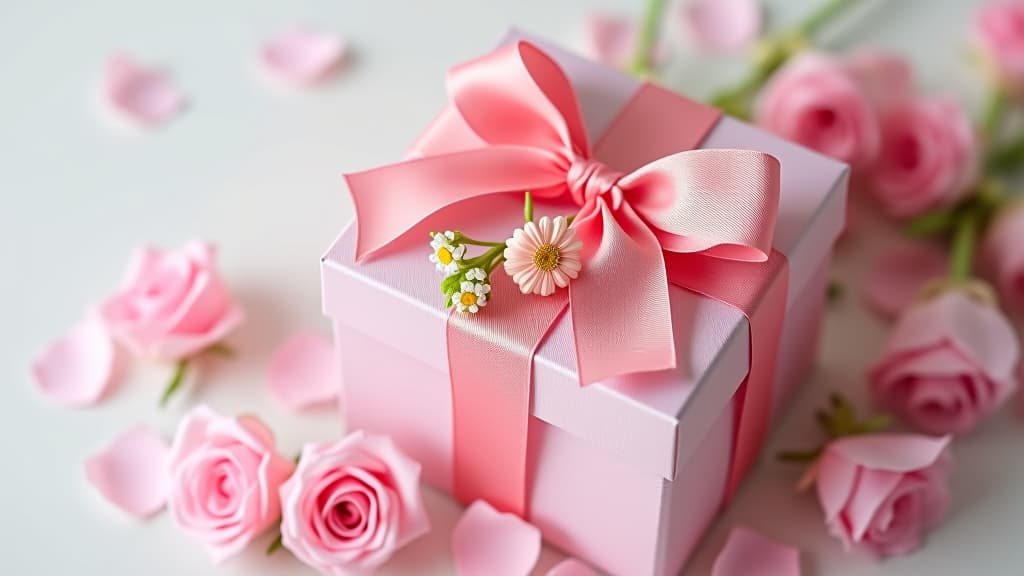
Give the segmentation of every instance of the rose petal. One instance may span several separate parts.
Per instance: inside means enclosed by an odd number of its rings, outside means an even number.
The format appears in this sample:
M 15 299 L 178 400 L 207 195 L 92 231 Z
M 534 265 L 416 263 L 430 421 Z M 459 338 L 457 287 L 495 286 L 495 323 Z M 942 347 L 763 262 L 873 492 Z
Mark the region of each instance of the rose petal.
M 942 248 L 930 243 L 911 243 L 891 248 L 881 255 L 869 270 L 863 285 L 863 296 L 867 304 L 880 314 L 887 318 L 895 318 L 909 306 L 931 280 L 945 277 L 947 269 L 947 262 Z
M 340 384 L 340 372 L 337 359 L 331 342 L 315 334 L 298 334 L 293 336 L 276 351 L 271 361 L 268 371 L 268 385 L 273 396 L 288 408 L 300 410 L 335 400 L 339 392 Z
M 460 576 L 524 576 L 530 573 L 538 559 L 541 546 L 541 535 L 538 529 L 512 514 L 498 512 L 485 501 L 476 501 L 466 511 L 457 523 L 452 533 L 452 543 L 455 565 Z
M 168 120 L 180 112 L 185 107 L 185 98 L 164 73 L 155 70 L 147 69 L 139 65 L 125 54 L 117 54 L 108 59 L 104 79 L 104 93 L 109 104 L 118 112 L 132 121 L 149 126 L 155 126 Z
M 569 558 L 561 562 L 548 571 L 546 576 L 597 576 L 597 572 L 587 565 L 573 558 Z
M 799 553 L 796 548 L 778 543 L 750 529 L 743 527 L 734 527 L 725 545 L 715 561 L 710 576 L 800 576 Z
M 880 470 L 903 473 L 926 468 L 937 461 L 951 440 L 950 436 L 937 437 L 909 434 L 873 434 L 843 438 L 832 443 L 829 448 L 842 456 L 849 461 L 865 467 Z
M 681 12 L 682 21 L 690 37 L 698 48 L 709 51 L 737 51 L 750 45 L 760 34 L 763 23 L 761 6 L 757 0 L 693 0 L 685 4 Z
M 116 361 L 116 348 L 108 331 L 97 315 L 91 313 L 65 335 L 49 345 L 33 364 L 32 371 L 38 389 L 49 399 L 59 404 L 77 407 L 92 405 L 102 399 L 113 379 Z
M 345 45 L 342 39 L 336 36 L 317 33 L 299 26 L 294 26 L 266 42 L 260 51 L 260 60 L 265 69 L 276 77 L 291 83 L 300 85 L 311 84 L 324 79 L 341 61 L 345 53 Z
M 169 449 L 167 442 L 157 433 L 148 427 L 140 425 L 129 430 L 116 439 L 108 448 L 86 460 L 85 465 L 86 476 L 95 488 L 111 503 L 132 516 L 143 518 L 153 515 L 165 506 L 167 494 L 167 477 L 166 468 Z

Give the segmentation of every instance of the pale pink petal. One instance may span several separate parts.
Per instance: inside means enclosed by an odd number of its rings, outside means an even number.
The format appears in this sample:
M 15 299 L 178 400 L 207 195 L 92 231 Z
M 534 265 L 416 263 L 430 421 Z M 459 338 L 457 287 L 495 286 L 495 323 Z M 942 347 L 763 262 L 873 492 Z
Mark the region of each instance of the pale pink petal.
M 919 296 L 922 290 L 929 282 L 946 277 L 947 261 L 944 251 L 937 245 L 930 243 L 909 243 L 890 248 L 880 255 L 868 272 L 863 285 L 863 296 L 867 304 L 881 315 L 889 319 L 897 317 Z
M 77 407 L 92 405 L 103 398 L 116 373 L 116 348 L 109 332 L 96 314 L 89 314 L 66 334 L 48 346 L 32 365 L 32 372 L 38 389 L 49 399 L 59 404 Z
M 169 448 L 167 442 L 157 433 L 148 427 L 140 425 L 125 432 L 103 451 L 89 458 L 85 463 L 86 476 L 96 489 L 111 503 L 132 516 L 143 518 L 153 515 L 165 506 L 168 486 L 167 463 Z
M 849 461 L 864 467 L 880 470 L 903 473 L 926 468 L 938 461 L 951 440 L 950 436 L 936 437 L 908 434 L 874 434 L 843 438 L 832 443 L 829 450 L 833 450 Z
M 636 38 L 636 24 L 629 18 L 612 14 L 596 13 L 589 16 L 585 24 L 585 51 L 587 56 L 597 61 L 612 67 L 625 67 L 633 56 Z
M 707 51 L 736 51 L 745 48 L 754 42 L 760 34 L 763 25 L 762 10 L 758 0 L 692 0 L 685 3 L 681 13 L 683 23 L 696 46 Z
M 711 576 L 800 576 L 799 551 L 793 547 L 781 544 L 745 527 L 735 527 L 713 565 Z
M 311 334 L 297 334 L 284 343 L 273 356 L 268 371 L 268 385 L 273 396 L 288 408 L 300 410 L 335 400 L 339 392 L 340 384 L 340 373 L 337 359 L 331 342 L 319 336 Z
M 323 80 L 338 66 L 345 54 L 345 45 L 340 37 L 314 32 L 302 27 L 295 26 L 272 38 L 263 46 L 260 55 L 262 64 L 268 72 L 281 79 L 294 84 L 310 84 Z
M 513 514 L 500 513 L 484 501 L 476 501 L 465 512 L 455 526 L 452 536 L 453 554 L 457 571 L 460 576 L 527 576 L 538 561 L 541 545 L 541 535 L 539 530 Z
M 548 571 L 546 576 L 597 576 L 597 572 L 587 565 L 580 561 L 573 558 L 569 558 L 561 562 Z
M 165 74 L 159 71 L 145 68 L 139 65 L 126 55 L 117 53 L 108 60 L 104 80 L 104 94 L 112 108 L 132 121 L 145 125 L 153 126 L 165 122 L 180 112 L 184 107 L 186 102 L 184 97 Z

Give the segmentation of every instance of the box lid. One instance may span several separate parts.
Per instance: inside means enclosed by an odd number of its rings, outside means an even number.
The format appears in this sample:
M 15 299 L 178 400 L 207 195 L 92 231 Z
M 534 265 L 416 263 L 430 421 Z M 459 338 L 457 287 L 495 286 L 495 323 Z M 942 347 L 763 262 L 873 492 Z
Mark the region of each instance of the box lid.
M 535 354 L 531 413 L 538 418 L 585 439 L 656 475 L 672 480 L 746 377 L 749 360 L 749 324 L 741 312 L 720 302 L 674 287 L 670 290 L 678 366 L 673 370 L 623 376 L 582 388 L 578 384 L 571 325 L 564 315 Z M 380 257 L 359 265 L 354 262 L 356 228 L 350 224 L 322 259 L 323 305 L 328 315 L 362 333 L 439 370 L 447 371 L 445 327 L 447 316 L 432 267 L 427 260 L 426 231 L 450 228 L 452 223 L 427 219 Z M 702 143 L 700 148 L 735 148 L 759 150 L 776 156 L 781 164 L 780 204 L 774 246 L 790 260 L 790 305 L 827 254 L 843 226 L 847 166 L 729 117 L 722 117 Z M 642 84 L 637 80 L 540 40 L 513 31 L 505 42 L 526 38 L 541 47 L 562 66 L 578 95 L 589 134 L 600 135 Z M 509 203 L 498 210 L 492 196 L 487 214 L 481 214 L 470 201 L 459 207 L 466 217 L 447 217 L 461 223 L 488 218 L 490 228 L 498 224 L 509 230 L 521 225 L 521 198 L 511 196 L 497 201 Z M 461 227 L 472 236 L 472 225 Z

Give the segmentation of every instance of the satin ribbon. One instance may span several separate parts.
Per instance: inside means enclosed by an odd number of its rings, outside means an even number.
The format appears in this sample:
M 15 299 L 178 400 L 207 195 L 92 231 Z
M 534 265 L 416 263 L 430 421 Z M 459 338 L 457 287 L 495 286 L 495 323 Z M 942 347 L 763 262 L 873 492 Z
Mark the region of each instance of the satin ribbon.
M 567 290 L 547 298 L 520 295 L 500 270 L 493 275 L 490 306 L 474 317 L 452 315 L 448 327 L 449 364 L 453 389 L 456 496 L 467 502 L 482 497 L 503 510 L 525 514 L 526 446 L 533 353 L 566 307 L 573 326 L 579 380 L 583 386 L 622 374 L 674 368 L 675 356 L 668 292 L 670 280 L 685 287 L 693 283 L 716 293 L 714 271 L 696 271 L 717 260 L 767 268 L 778 205 L 779 162 L 765 153 L 739 150 L 693 150 L 669 153 L 626 174 L 594 159 L 573 88 L 557 63 L 532 44 L 519 41 L 452 70 L 447 79 L 452 108 L 480 143 L 480 147 L 432 155 L 345 176 L 355 206 L 358 224 L 357 259 L 371 257 L 426 218 L 471 200 L 529 190 L 538 201 L 571 199 L 580 209 L 573 225 L 584 246 L 584 270 Z M 704 264 L 666 269 L 666 256 L 683 254 Z M 764 290 L 761 285 L 742 281 L 746 301 Z M 629 105 L 618 120 L 624 123 L 630 112 L 646 108 Z M 704 135 L 697 122 L 691 131 L 697 133 L 693 145 Z

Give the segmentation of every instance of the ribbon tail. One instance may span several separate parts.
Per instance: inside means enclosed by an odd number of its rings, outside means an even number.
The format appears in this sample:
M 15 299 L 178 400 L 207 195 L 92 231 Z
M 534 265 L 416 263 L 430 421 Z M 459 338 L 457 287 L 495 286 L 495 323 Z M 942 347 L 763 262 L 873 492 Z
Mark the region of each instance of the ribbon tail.
M 344 176 L 355 207 L 358 230 L 356 258 L 361 260 L 396 240 L 432 214 L 457 203 L 490 194 L 548 188 L 565 180 L 565 170 L 556 154 L 542 149 L 517 146 L 496 146 L 410 160 Z
M 591 213 L 578 219 L 574 225 L 584 245 L 584 267 L 580 275 L 569 287 L 570 301 L 580 382 L 583 386 L 626 373 L 651 371 L 674 368 L 676 359 L 666 270 L 658 240 L 627 204 L 622 203 L 615 210 L 602 199 L 598 199 L 596 209 Z
M 735 433 L 733 451 L 726 491 L 726 501 L 730 500 L 744 477 L 756 460 L 768 431 L 773 409 L 777 359 L 786 308 L 789 276 L 787 259 L 780 253 L 774 250 L 765 263 L 739 262 L 712 258 L 699 254 L 666 254 L 666 265 L 673 284 L 723 302 L 737 308 L 748 318 L 750 325 L 750 364 L 748 374 L 736 395 Z
M 493 275 L 491 297 L 485 310 L 477 315 L 451 314 L 447 327 L 447 340 L 453 409 L 454 491 L 456 498 L 467 504 L 479 499 L 486 500 L 498 509 L 525 517 L 527 492 L 527 448 L 530 411 L 533 356 L 539 345 L 566 308 L 567 302 L 564 292 L 545 297 L 522 295 L 507 275 L 500 273 Z

